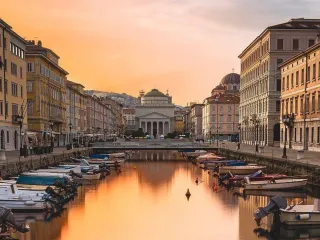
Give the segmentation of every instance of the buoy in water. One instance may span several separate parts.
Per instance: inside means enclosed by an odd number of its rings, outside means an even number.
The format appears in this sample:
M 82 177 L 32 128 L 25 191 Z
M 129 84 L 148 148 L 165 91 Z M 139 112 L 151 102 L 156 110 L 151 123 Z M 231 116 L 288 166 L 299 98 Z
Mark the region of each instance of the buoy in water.
M 187 191 L 185 195 L 188 197 L 192 196 L 191 195 L 191 194 L 188 188 Z
M 199 179 L 197 178 L 196 177 L 195 183 L 198 184 L 199 183 Z

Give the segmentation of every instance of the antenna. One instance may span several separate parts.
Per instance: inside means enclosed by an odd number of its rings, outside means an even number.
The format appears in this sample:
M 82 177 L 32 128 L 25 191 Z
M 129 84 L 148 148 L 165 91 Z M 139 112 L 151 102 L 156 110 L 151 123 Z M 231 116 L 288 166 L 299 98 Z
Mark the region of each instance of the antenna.
M 232 73 L 234 73 L 234 68 L 232 68 Z

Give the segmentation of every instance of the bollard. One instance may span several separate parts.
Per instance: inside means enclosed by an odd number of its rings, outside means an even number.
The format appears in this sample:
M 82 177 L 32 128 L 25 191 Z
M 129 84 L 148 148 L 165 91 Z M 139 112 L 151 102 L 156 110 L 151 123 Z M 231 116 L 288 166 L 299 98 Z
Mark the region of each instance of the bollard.
M 302 150 L 298 150 L 297 153 L 297 160 L 303 159 L 304 157 L 304 151 Z

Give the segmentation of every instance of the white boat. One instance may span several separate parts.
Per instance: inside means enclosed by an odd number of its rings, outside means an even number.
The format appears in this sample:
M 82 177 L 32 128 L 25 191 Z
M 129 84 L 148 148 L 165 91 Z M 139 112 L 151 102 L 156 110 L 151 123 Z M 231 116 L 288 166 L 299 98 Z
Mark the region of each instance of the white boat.
M 49 208 L 53 207 L 43 199 L 45 192 L 43 191 L 37 191 L 19 190 L 15 183 L 6 182 L 0 182 L 0 206 L 3 206 L 9 208 L 13 211 L 43 211 Z
M 51 167 L 47 169 L 39 169 L 31 172 L 48 173 L 60 173 L 69 174 L 71 171 L 78 174 L 81 174 L 81 166 L 76 166 L 74 167 L 69 169 L 65 168 L 53 167 Z
M 244 186 L 245 190 L 276 190 L 283 189 L 281 190 L 290 189 L 296 189 L 303 188 L 307 183 L 307 179 L 300 179 L 292 178 L 278 179 L 262 181 L 251 181 L 246 178 L 245 179 L 246 182 Z
M 217 161 L 225 159 L 225 157 L 221 157 L 216 155 L 217 154 L 212 153 L 209 153 L 202 155 L 198 157 L 197 158 L 198 161 L 202 161 L 206 160 Z
M 280 209 L 280 220 L 283 224 L 290 225 L 320 225 L 320 213 L 319 209 L 315 209 L 315 205 L 294 205 L 296 206 L 285 208 L 287 209 Z
M 124 153 L 113 153 L 109 154 L 109 159 L 121 158 L 125 158 L 126 156 L 126 154 Z
M 254 173 L 260 170 L 266 169 L 266 166 L 250 165 L 246 165 L 248 166 L 223 166 L 219 167 L 219 174 L 226 174 L 230 172 L 235 175 L 245 175 L 249 174 Z
M 207 151 L 203 150 L 197 150 L 194 152 L 186 152 L 183 154 L 187 157 L 197 157 L 208 153 Z

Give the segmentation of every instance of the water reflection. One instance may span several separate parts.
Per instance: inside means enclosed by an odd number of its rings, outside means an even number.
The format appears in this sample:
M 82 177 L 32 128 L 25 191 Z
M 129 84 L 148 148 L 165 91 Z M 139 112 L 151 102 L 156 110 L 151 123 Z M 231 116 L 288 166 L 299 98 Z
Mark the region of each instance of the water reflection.
M 292 233 L 282 229 L 276 232 L 272 229 L 272 221 L 270 217 L 264 219 L 260 232 L 253 232 L 257 227 L 253 219 L 253 213 L 258 207 L 267 205 L 271 196 L 260 196 L 250 195 L 245 198 L 236 196 L 220 186 L 214 192 L 213 188 L 217 182 L 211 175 L 189 163 L 175 162 L 144 162 L 126 163 L 121 175 L 113 174 L 98 185 L 81 187 L 78 198 L 69 204 L 68 210 L 63 213 L 61 217 L 55 219 L 48 223 L 41 221 L 41 217 L 37 218 L 35 222 L 31 224 L 31 232 L 17 236 L 21 239 L 36 240 L 50 239 L 55 240 L 107 239 L 118 240 L 141 240 L 186 239 L 190 240 L 223 239 L 233 240 L 272 239 L 274 233 L 291 235 Z M 292 195 L 288 204 L 300 202 L 302 200 L 306 203 L 311 203 L 312 199 L 303 195 Z M 188 201 L 186 197 L 187 188 L 192 193 Z M 199 183 L 194 183 L 198 177 Z

